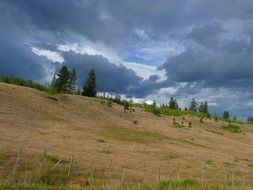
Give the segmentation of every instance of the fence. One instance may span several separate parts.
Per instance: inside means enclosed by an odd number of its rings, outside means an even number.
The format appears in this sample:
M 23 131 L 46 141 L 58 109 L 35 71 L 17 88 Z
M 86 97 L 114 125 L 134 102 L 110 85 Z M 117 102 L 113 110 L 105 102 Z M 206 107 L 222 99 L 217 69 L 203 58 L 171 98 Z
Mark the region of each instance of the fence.
M 0 160 L 0 174 L 2 178 L 7 176 L 18 180 L 25 173 L 31 177 L 35 172 L 39 173 L 43 170 L 52 171 L 59 169 L 63 169 L 65 172 L 57 174 L 60 177 L 64 177 L 71 181 L 79 181 L 84 179 L 99 180 L 103 183 L 111 184 L 114 183 L 121 185 L 132 183 L 138 183 L 147 184 L 156 183 L 163 180 L 173 180 L 192 179 L 198 181 L 203 186 L 209 184 L 236 185 L 246 186 L 253 185 L 253 175 L 250 170 L 246 171 L 242 169 L 231 166 L 226 166 L 222 168 L 209 167 L 189 168 L 180 167 L 180 165 L 173 167 L 162 167 L 154 163 L 152 165 L 143 164 L 143 166 L 132 168 L 126 166 L 124 167 L 117 167 L 114 163 L 113 159 L 95 159 L 87 161 L 80 160 L 75 157 L 75 155 L 71 155 L 69 159 L 56 159 L 51 162 L 49 162 L 43 158 L 48 154 L 45 152 L 41 156 L 34 157 L 24 154 L 21 149 L 16 155 L 9 155 L 6 160 Z

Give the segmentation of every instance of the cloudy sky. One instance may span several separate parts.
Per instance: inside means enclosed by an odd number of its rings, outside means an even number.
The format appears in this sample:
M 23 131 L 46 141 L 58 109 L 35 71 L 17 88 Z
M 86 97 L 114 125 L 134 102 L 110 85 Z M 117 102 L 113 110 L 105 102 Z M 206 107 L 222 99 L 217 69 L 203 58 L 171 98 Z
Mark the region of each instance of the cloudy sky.
M 91 68 L 96 69 L 98 90 L 123 94 L 128 97 L 143 100 L 156 100 L 160 102 L 166 101 L 171 96 L 176 97 L 182 107 L 187 106 L 192 96 L 198 100 L 208 100 L 212 112 L 218 114 L 228 109 L 232 114 L 243 118 L 253 114 L 252 108 L 253 100 L 253 0 L 120 0 L 0 0 L 0 74 L 5 75 L 11 74 L 42 83 L 49 82 L 54 74 L 62 65 L 66 65 L 70 68 L 74 67 L 77 71 L 79 85 L 82 85 L 84 79 Z

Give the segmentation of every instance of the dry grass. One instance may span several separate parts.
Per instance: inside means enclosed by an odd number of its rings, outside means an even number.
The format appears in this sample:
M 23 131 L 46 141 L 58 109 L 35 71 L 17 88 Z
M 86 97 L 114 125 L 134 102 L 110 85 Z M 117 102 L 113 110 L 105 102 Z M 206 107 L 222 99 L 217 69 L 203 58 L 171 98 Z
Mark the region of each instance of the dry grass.
M 55 97 L 48 98 L 48 94 L 33 89 L 5 84 L 0 83 L 0 132 L 1 136 L 0 141 L 0 166 L 2 161 L 3 155 L 15 156 L 21 147 L 23 150 L 23 155 L 32 156 L 42 155 L 44 150 L 51 153 L 64 160 L 68 160 L 73 153 L 75 157 L 75 164 L 79 166 L 79 170 L 85 169 L 92 161 L 96 161 L 96 167 L 101 169 L 108 166 L 108 160 L 112 160 L 114 167 L 121 168 L 126 165 L 129 168 L 138 168 L 143 167 L 143 165 L 155 167 L 159 165 L 163 171 L 161 171 L 162 178 L 167 178 L 170 172 L 173 172 L 178 166 L 182 171 L 182 175 L 187 176 L 200 174 L 203 167 L 207 168 L 205 176 L 218 180 L 223 179 L 223 174 L 224 168 L 228 167 L 238 172 L 237 178 L 239 182 L 244 175 L 253 176 L 252 167 L 252 163 L 246 159 L 252 160 L 253 156 L 253 130 L 245 125 L 241 125 L 242 132 L 235 134 L 221 128 L 224 122 L 215 122 L 214 120 L 204 119 L 204 123 L 200 123 L 198 118 L 187 116 L 176 118 L 177 122 L 184 122 L 186 127 L 180 128 L 173 127 L 173 117 L 165 116 L 158 117 L 139 108 L 133 113 L 124 113 L 123 107 L 115 104 L 111 107 L 102 104 L 94 99 L 72 95 L 59 95 Z M 187 127 L 188 122 L 192 122 L 192 127 Z M 134 125 L 133 121 L 138 121 L 138 125 Z M 229 166 L 223 163 L 234 163 Z M 212 164 L 206 161 L 212 159 Z M 238 158 L 235 163 L 234 157 Z

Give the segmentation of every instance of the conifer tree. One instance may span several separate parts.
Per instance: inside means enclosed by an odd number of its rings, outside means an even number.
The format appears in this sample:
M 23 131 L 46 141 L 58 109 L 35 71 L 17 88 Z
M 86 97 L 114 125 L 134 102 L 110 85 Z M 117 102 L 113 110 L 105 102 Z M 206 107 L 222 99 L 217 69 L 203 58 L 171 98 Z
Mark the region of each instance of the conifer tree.
M 176 99 L 172 97 L 171 96 L 169 103 L 169 109 L 178 109 L 178 107 L 179 107 Z
M 208 104 L 206 100 L 204 103 L 204 105 L 203 109 L 204 113 L 209 113 Z
M 68 91 L 68 84 L 69 76 L 69 72 L 66 66 L 63 66 L 60 70 L 58 74 L 56 76 L 55 75 L 51 84 L 52 87 L 54 92 L 57 93 L 64 92 L 62 93 L 67 93 Z
M 76 73 L 75 69 L 72 69 L 72 70 L 69 75 L 68 84 L 68 93 L 75 93 L 76 87 Z
M 230 115 L 228 111 L 224 111 L 223 115 L 223 119 L 229 119 Z
M 204 105 L 204 104 L 205 103 L 201 102 L 199 108 L 199 112 L 204 113 L 204 108 L 205 110 Z
M 83 89 L 82 95 L 84 96 L 95 97 L 96 95 L 96 78 L 95 71 L 92 69 L 91 69 L 84 84 Z
M 194 98 L 192 98 L 192 102 L 191 100 L 189 110 L 197 112 L 195 111 L 197 111 L 197 107 L 198 105 Z

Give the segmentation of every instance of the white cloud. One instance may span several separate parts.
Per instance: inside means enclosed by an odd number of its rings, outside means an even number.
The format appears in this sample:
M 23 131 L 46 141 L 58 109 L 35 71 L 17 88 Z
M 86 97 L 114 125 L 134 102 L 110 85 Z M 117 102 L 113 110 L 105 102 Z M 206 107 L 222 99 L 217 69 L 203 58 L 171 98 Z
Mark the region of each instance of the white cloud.
M 164 69 L 162 70 L 157 70 L 157 67 L 153 66 L 152 66 L 141 64 L 136 63 L 132 62 L 124 62 L 124 66 L 135 71 L 137 75 L 143 78 L 144 80 L 149 78 L 149 77 L 153 75 L 157 75 L 158 77 L 158 78 L 157 82 L 161 82 L 166 80 L 167 79 L 166 75 L 166 71 Z
M 58 45 L 58 50 L 66 52 L 71 51 L 76 52 L 74 53 L 93 55 L 100 55 L 106 58 L 112 63 L 120 66 L 121 65 L 134 71 L 137 75 L 138 76 L 144 79 L 148 79 L 151 75 L 157 75 L 158 77 L 157 83 L 163 81 L 167 79 L 165 75 L 166 74 L 165 70 L 157 70 L 157 67 L 133 62 L 125 61 L 124 60 L 119 54 L 102 43 L 96 43 L 85 40 L 82 44 L 73 43 L 71 44 L 64 44 Z
M 64 62 L 64 58 L 58 53 L 53 51 L 41 49 L 34 47 L 32 47 L 32 52 L 40 56 L 44 56 L 48 59 L 54 62 L 64 63 L 62 62 Z
M 72 51 L 76 53 L 82 54 L 95 55 L 100 55 L 106 58 L 111 62 L 115 64 L 119 65 L 122 60 L 120 56 L 114 51 L 102 43 L 96 43 L 89 41 L 85 40 L 82 44 L 74 43 L 68 44 L 64 44 L 58 45 L 58 50 L 68 52 L 68 51 Z

